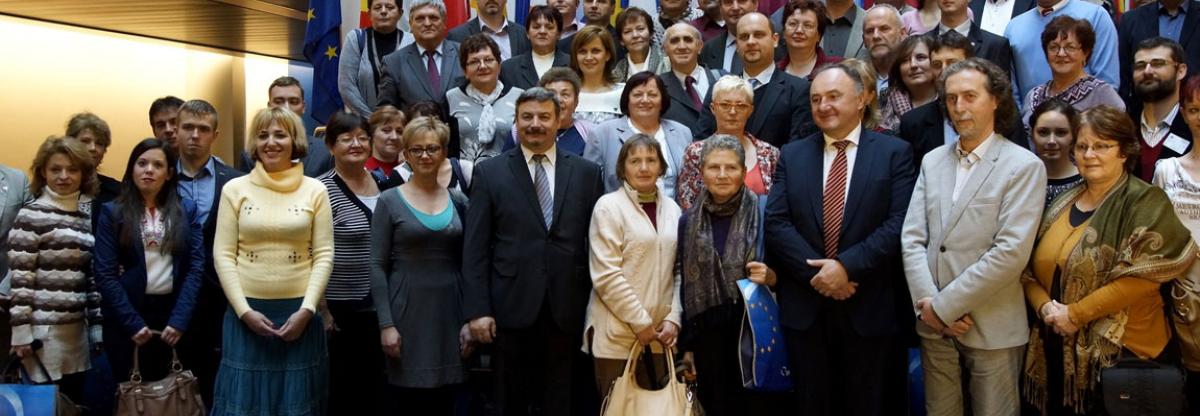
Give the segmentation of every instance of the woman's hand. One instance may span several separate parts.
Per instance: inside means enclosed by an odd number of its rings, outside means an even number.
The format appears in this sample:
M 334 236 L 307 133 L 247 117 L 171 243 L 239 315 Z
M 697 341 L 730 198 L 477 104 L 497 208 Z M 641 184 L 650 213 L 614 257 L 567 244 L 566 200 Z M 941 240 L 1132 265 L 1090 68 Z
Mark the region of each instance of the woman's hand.
M 168 325 L 162 332 L 161 336 L 162 340 L 170 346 L 174 348 L 181 338 L 184 333 Z
M 136 333 L 131 337 L 132 340 L 136 346 L 141 346 L 153 338 L 154 334 L 148 327 L 144 327 Z
M 775 286 L 776 280 L 776 276 L 774 272 L 763 263 L 754 261 L 748 262 L 746 266 L 749 280 L 754 283 L 771 287 Z
M 267 318 L 262 314 L 251 309 L 244 314 L 240 318 L 249 329 L 256 334 L 263 337 L 268 337 L 277 336 L 277 333 L 275 332 L 274 323 Z
M 1070 320 L 1069 307 L 1053 300 L 1042 307 L 1046 312 L 1043 318 L 1045 324 L 1053 329 L 1055 333 L 1061 336 L 1069 336 L 1074 334 L 1078 331 L 1078 327 Z
M 641 345 L 647 345 L 653 341 L 657 338 L 657 332 L 654 325 L 650 325 L 642 330 L 637 332 L 636 336 L 637 338 L 637 342 Z
M 313 316 L 313 312 L 302 308 L 290 316 L 283 326 L 276 331 L 276 335 L 288 342 L 294 341 L 302 335 L 308 324 Z
M 460 330 L 459 336 L 460 346 L 460 356 L 465 359 L 469 357 L 473 352 L 475 347 L 475 343 L 472 339 L 469 324 L 464 324 Z
M 396 328 L 393 326 L 382 329 L 381 332 L 381 345 L 384 353 L 393 358 L 400 358 L 401 337 Z
M 694 382 L 698 378 L 694 361 L 694 354 L 690 351 L 686 351 L 683 355 L 681 362 L 683 366 L 682 374 L 686 382 Z
M 674 348 L 677 340 L 679 329 L 674 322 L 663 320 L 658 326 L 656 333 L 656 338 L 666 349 Z
M 319 313 L 322 318 L 323 322 L 323 329 L 327 332 L 331 332 L 340 331 L 340 328 L 337 327 L 332 314 L 326 305 L 321 304 L 319 308 Z
M 15 345 L 11 347 L 11 353 L 16 355 L 20 358 L 24 358 L 32 356 L 33 354 L 32 344 L 27 344 L 23 345 Z

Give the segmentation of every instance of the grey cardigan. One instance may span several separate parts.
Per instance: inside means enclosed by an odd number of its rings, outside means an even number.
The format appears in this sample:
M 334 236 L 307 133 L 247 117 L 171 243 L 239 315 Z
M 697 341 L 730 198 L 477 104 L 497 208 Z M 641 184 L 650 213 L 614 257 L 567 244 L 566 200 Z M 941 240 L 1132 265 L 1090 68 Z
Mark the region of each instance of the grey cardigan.
M 366 45 L 360 44 L 359 38 L 361 35 L 365 41 L 370 34 L 364 29 L 356 29 L 347 33 L 340 56 L 338 76 L 338 89 L 346 108 L 350 111 L 364 117 L 370 117 L 378 103 L 377 85 L 370 56 L 365 49 Z M 397 47 L 396 52 L 415 41 L 411 34 L 397 29 L 400 33 L 400 43 Z

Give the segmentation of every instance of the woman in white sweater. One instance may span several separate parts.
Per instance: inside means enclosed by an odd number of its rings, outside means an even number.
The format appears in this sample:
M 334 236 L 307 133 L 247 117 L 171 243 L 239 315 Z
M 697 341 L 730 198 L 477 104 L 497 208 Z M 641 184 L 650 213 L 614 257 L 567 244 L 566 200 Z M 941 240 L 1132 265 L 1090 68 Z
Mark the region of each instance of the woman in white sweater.
M 665 196 L 656 183 L 665 172 L 664 157 L 656 139 L 638 133 L 626 141 L 619 152 L 617 175 L 623 184 L 622 188 L 601 197 L 594 208 L 589 231 L 590 263 L 593 290 L 588 307 L 584 337 L 584 350 L 594 357 L 597 386 L 602 396 L 606 396 L 613 382 L 623 371 L 634 344 L 651 345 L 654 354 L 662 354 L 661 347 L 673 348 L 678 334 L 682 309 L 679 296 L 679 278 L 674 271 L 677 239 L 677 226 L 681 211 L 673 200 Z M 656 358 L 654 376 L 663 377 L 667 372 L 667 367 Z M 646 383 L 643 373 L 638 380 Z

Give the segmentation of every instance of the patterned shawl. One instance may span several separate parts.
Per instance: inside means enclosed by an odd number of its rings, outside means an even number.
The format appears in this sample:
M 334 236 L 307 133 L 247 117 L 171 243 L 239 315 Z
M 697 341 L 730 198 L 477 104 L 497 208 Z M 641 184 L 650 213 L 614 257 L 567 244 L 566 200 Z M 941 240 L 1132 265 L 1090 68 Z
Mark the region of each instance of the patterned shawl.
M 1198 252 L 1189 232 L 1174 213 L 1172 205 L 1163 191 L 1135 177 L 1125 174 L 1096 209 L 1078 244 L 1070 251 L 1062 277 L 1063 287 L 1061 303 L 1071 305 L 1103 286 L 1119 278 L 1134 277 L 1165 283 L 1185 274 Z M 1064 337 L 1063 353 L 1064 383 L 1064 404 L 1074 408 L 1076 412 L 1083 412 L 1099 377 L 1100 370 L 1114 364 L 1122 347 L 1122 340 L 1129 315 L 1126 309 L 1081 326 L 1074 335 Z M 1045 345 L 1038 328 L 1031 331 L 1025 362 L 1025 395 L 1044 412 L 1046 402 L 1047 370 L 1044 352 Z M 1037 237 L 1039 241 L 1053 222 L 1073 205 L 1079 195 L 1086 190 L 1086 181 L 1058 195 L 1044 213 Z M 1022 281 L 1034 281 L 1032 269 L 1028 267 L 1022 275 Z
M 687 213 L 684 250 L 682 259 L 683 285 L 687 290 L 683 297 L 685 319 L 691 319 L 713 307 L 736 303 L 741 297 L 736 281 L 746 276 L 746 263 L 754 259 L 760 221 L 756 195 L 743 186 L 738 194 L 725 203 L 715 204 L 707 190 L 703 190 L 696 204 Z M 732 216 L 722 256 L 715 247 L 710 215 L 723 216 Z
M 1053 81 L 1048 81 L 1044 84 L 1036 86 L 1030 93 L 1030 101 L 1028 104 L 1028 109 L 1035 109 L 1041 104 L 1053 98 L 1057 98 L 1073 106 L 1086 97 L 1095 89 L 1105 85 L 1105 82 L 1093 76 L 1088 75 L 1055 96 L 1050 96 L 1050 87 Z

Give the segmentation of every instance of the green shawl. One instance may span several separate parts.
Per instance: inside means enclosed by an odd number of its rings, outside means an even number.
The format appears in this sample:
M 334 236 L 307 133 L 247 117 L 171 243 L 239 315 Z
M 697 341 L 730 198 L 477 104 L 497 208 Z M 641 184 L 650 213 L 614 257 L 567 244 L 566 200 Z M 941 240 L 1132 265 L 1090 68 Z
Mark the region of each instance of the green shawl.
M 1061 279 L 1063 286 L 1061 303 L 1071 305 L 1117 278 L 1136 277 L 1164 284 L 1183 275 L 1197 256 L 1197 248 L 1188 229 L 1180 222 L 1166 194 L 1162 190 L 1126 173 L 1115 185 L 1095 211 L 1078 244 L 1071 250 Z M 1128 309 L 1102 317 L 1080 327 L 1074 335 L 1064 337 L 1063 353 L 1064 359 L 1064 405 L 1074 408 L 1076 412 L 1084 412 L 1101 370 L 1114 364 L 1122 348 L 1122 340 L 1128 317 Z M 1025 363 L 1025 395 L 1044 412 L 1046 398 L 1047 370 L 1044 352 L 1045 345 L 1038 329 L 1041 325 L 1035 325 L 1031 332 Z M 1037 237 L 1038 243 L 1053 222 L 1073 205 L 1086 188 L 1086 182 L 1081 182 L 1055 198 L 1043 214 Z M 1022 281 L 1035 281 L 1031 266 L 1022 275 Z

